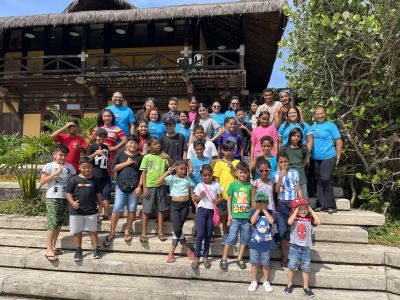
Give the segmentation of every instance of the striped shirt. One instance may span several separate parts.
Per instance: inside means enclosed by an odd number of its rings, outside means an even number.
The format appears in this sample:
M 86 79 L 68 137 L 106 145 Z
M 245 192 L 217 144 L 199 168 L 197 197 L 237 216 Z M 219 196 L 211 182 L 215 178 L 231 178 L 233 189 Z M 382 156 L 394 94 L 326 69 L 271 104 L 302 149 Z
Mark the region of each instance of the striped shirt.
M 104 143 L 105 144 L 110 147 L 114 147 L 117 143 L 117 140 L 122 138 L 126 136 L 125 135 L 121 128 L 117 126 L 108 126 L 110 127 L 105 126 L 101 126 L 101 128 L 104 128 L 107 132 L 108 135 Z M 96 127 L 95 132 L 97 129 Z
M 299 174 L 297 170 L 290 168 L 287 173 L 282 179 L 281 184 L 280 191 L 278 195 L 278 199 L 282 201 L 290 201 L 298 197 L 297 192 L 297 182 L 299 182 Z M 282 171 L 281 172 L 280 170 L 275 172 L 274 176 L 275 178 L 275 182 L 278 182 L 279 178 L 280 175 Z

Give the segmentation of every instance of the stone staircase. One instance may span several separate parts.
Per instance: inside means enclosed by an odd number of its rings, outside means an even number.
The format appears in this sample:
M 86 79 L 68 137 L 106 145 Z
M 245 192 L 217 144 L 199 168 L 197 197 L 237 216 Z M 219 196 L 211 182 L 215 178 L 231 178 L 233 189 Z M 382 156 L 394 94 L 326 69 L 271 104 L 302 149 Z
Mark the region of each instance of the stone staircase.
M 90 251 L 84 251 L 84 260 L 78 263 L 73 261 L 73 239 L 66 226 L 59 236 L 59 246 L 66 250 L 57 263 L 51 263 L 46 260 L 44 246 L 46 241 L 45 218 L 2 215 L 0 219 L 0 268 L 1 296 L 20 297 L 83 299 L 200 299 L 260 299 L 264 297 L 272 297 L 276 299 L 296 299 L 305 298 L 301 288 L 296 288 L 292 296 L 285 295 L 282 290 L 287 281 L 287 270 L 279 266 L 279 251 L 271 251 L 272 265 L 270 279 L 274 292 L 268 295 L 260 286 L 255 293 L 249 293 L 247 289 L 250 279 L 249 263 L 247 270 L 240 270 L 233 261 L 239 249 L 234 247 L 230 253 L 231 258 L 228 271 L 219 270 L 219 261 L 223 247 L 221 243 L 220 230 L 216 230 L 217 239 L 211 244 L 212 267 L 208 270 L 201 265 L 195 272 L 191 269 L 189 260 L 184 256 L 179 256 L 174 264 L 165 263 L 171 240 L 162 243 L 157 237 L 157 225 L 153 219 L 148 226 L 149 244 L 140 244 L 139 239 L 141 220 L 136 221 L 134 225 L 134 237 L 131 243 L 124 242 L 123 237 L 125 219 L 121 219 L 117 229 L 118 233 L 111 247 L 104 251 L 104 257 L 99 260 L 92 260 Z M 318 213 L 323 224 L 314 229 L 314 246 L 312 250 L 312 272 L 310 276 L 310 284 L 314 289 L 316 296 L 321 299 L 400 299 L 400 249 L 386 247 L 368 244 L 367 226 L 381 226 L 384 222 L 384 216 L 369 211 L 351 210 L 348 200 L 340 199 L 337 206 L 341 209 L 337 214 Z M 110 226 L 110 221 L 98 221 L 99 239 L 103 241 Z M 189 239 L 189 243 L 193 245 L 194 221 L 190 220 L 185 223 L 184 232 Z M 85 234 L 83 241 L 83 249 L 90 250 L 90 238 Z M 295 285 L 301 284 L 301 272 L 296 272 Z M 165 233 L 172 233 L 171 223 L 165 222 Z

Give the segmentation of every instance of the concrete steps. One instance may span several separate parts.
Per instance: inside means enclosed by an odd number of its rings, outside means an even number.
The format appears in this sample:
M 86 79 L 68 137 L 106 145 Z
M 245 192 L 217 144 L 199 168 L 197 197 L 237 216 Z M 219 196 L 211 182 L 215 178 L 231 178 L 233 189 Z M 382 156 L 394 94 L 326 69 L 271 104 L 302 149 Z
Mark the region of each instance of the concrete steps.
M 260 299 L 267 296 L 276 299 L 289 299 L 283 292 L 283 287 L 274 285 L 275 289 L 274 293 L 268 294 L 260 287 L 253 293 L 247 292 L 248 283 L 215 282 L 164 278 L 153 278 L 95 274 L 31 270 L 24 270 L 12 268 L 0 268 L 0 287 L 3 293 L 10 293 L 18 295 L 33 295 L 40 297 L 78 299 L 112 299 L 116 300 L 141 299 L 167 300 L 174 299 L 233 299 Z M 315 294 L 321 299 L 333 300 L 345 298 L 358 300 L 372 298 L 378 300 L 389 300 L 389 295 L 384 292 L 370 292 L 342 290 L 314 289 Z M 301 288 L 295 288 L 294 293 L 290 298 L 299 299 L 304 297 Z

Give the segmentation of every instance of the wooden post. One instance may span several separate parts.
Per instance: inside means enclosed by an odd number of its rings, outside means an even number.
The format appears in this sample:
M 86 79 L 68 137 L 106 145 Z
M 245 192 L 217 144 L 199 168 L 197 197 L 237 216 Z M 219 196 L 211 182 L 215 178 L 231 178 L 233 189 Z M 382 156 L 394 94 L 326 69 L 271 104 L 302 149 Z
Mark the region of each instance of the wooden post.
M 245 69 L 245 45 L 243 44 L 241 44 L 238 50 L 239 54 L 239 58 L 240 60 L 239 65 L 240 63 L 240 69 L 243 70 Z
M 22 137 L 23 133 L 23 129 L 24 111 L 24 98 L 23 94 L 20 94 L 19 99 L 18 113 L 19 119 L 19 133 Z

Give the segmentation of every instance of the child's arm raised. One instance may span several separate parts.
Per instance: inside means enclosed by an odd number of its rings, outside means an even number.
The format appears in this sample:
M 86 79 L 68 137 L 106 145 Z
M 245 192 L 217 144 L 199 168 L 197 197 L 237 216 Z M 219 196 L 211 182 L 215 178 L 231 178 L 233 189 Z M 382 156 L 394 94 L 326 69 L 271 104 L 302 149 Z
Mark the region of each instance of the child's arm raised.
M 134 162 L 130 156 L 129 155 L 126 161 L 115 165 L 113 171 L 113 173 L 116 173 L 121 170 L 130 165 Z
M 279 177 L 276 183 L 275 187 L 275 191 L 276 193 L 280 193 L 281 185 L 282 180 L 285 175 L 287 174 L 288 170 L 287 168 L 284 168 L 279 175 Z
M 41 186 L 46 184 L 48 183 L 54 178 L 62 172 L 64 168 L 65 167 L 61 165 L 54 173 L 50 174 L 43 172 L 42 173 L 40 179 L 40 184 Z
M 269 213 L 267 209 L 267 206 L 265 202 L 264 202 L 261 207 L 262 207 L 263 212 L 269 223 L 269 224 L 273 224 L 274 223 L 274 219 Z
M 250 219 L 250 223 L 253 225 L 255 224 L 259 216 L 261 209 L 259 205 L 256 205 L 257 208 L 255 209 L 254 213 Z
M 314 220 L 314 225 L 320 225 L 321 223 L 321 222 L 318 216 L 313 210 L 309 204 L 308 207 L 310 213 Z
M 296 207 L 294 211 L 290 217 L 289 216 L 288 223 L 290 225 L 292 225 L 296 219 L 298 212 L 298 207 Z
M 157 180 L 156 184 L 159 185 L 164 185 L 166 183 L 165 178 L 169 175 L 171 175 L 175 168 L 175 166 L 170 166 L 172 167 L 169 167 L 165 173 Z

